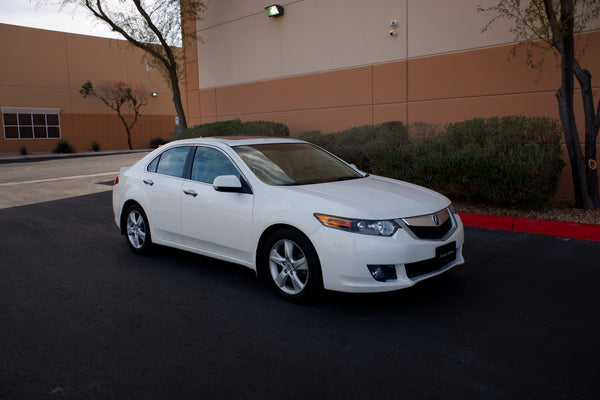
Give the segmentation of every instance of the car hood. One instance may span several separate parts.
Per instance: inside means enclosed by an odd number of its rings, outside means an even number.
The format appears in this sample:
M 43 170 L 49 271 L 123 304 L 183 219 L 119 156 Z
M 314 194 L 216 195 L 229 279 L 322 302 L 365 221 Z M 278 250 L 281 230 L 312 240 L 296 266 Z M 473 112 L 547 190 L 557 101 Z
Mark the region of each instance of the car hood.
M 299 186 L 293 188 L 307 195 L 318 197 L 331 207 L 338 203 L 341 212 L 348 212 L 348 208 L 355 209 L 355 215 L 337 215 L 345 217 L 383 219 L 390 219 L 423 215 L 436 212 L 450 205 L 450 200 L 438 193 L 423 187 L 400 181 L 371 175 L 366 178 L 337 182 Z M 336 210 L 314 210 L 318 212 L 331 213 L 335 214 Z

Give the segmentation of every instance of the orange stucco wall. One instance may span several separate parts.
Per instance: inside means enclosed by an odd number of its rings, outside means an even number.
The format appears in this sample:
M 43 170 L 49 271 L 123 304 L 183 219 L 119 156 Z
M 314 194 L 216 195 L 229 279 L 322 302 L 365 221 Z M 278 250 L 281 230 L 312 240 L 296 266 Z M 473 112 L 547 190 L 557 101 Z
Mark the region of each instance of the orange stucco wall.
M 411 58 L 404 60 L 253 82 L 206 88 L 188 85 L 188 98 L 192 125 L 237 118 L 244 120 L 270 120 L 287 124 L 292 133 L 314 130 L 319 130 L 325 133 L 365 124 L 373 124 L 393 120 L 400 120 L 406 123 L 422 122 L 441 124 L 474 118 L 511 115 L 546 116 L 558 119 L 558 106 L 555 94 L 561 83 L 557 57 L 550 53 L 546 56 L 545 69 L 541 75 L 526 66 L 524 57 L 509 58 L 511 44 L 466 51 Z M 600 32 L 593 32 L 582 36 L 589 44 L 580 63 L 595 77 L 593 89 L 597 92 L 600 88 L 600 47 Z M 580 99 L 580 91 L 576 89 L 575 98 L 582 146 L 584 142 L 583 115 Z M 570 169 L 567 165 L 562 176 L 559 192 L 566 195 L 571 192 Z M 197 72 L 197 61 L 189 65 L 191 73 Z
M 287 123 L 292 132 L 319 130 L 326 132 L 343 129 L 356 125 L 396 120 L 412 123 L 418 121 L 440 124 L 474 118 L 519 114 L 559 118 L 555 94 L 560 84 L 560 77 L 555 56 L 548 54 L 544 73 L 538 77 L 537 71 L 529 69 L 522 58 L 508 59 L 512 44 L 463 52 L 423 57 L 399 61 L 241 84 L 202 89 L 188 84 L 188 96 L 195 98 L 190 103 L 190 113 L 197 123 L 238 118 L 245 120 L 268 119 Z M 590 43 L 581 64 L 588 68 L 593 76 L 600 76 L 600 32 L 587 34 Z M 594 91 L 600 89 L 600 79 L 595 79 Z M 198 64 L 190 64 L 191 71 Z M 581 96 L 577 90 L 576 101 Z M 578 113 L 582 116 L 579 104 Z
M 79 93 L 82 84 L 88 80 L 97 85 L 102 82 L 119 80 L 142 85 L 147 93 L 148 104 L 141 109 L 142 116 L 133 130 L 132 139 L 134 148 L 148 148 L 151 139 L 157 137 L 168 137 L 175 127 L 175 110 L 171 99 L 170 90 L 156 69 L 148 71 L 142 60 L 143 53 L 122 41 L 0 24 L 0 53 L 2 57 L 0 64 L 0 107 L 39 108 L 60 108 L 61 139 L 66 140 L 78 151 L 87 151 L 93 142 L 99 143 L 101 150 L 126 149 L 127 145 L 125 130 L 116 114 L 95 97 L 83 98 Z M 58 139 L 5 139 L 3 125 L 0 117 L 0 153 L 16 153 L 24 145 L 28 152 L 49 152 L 55 147 Z M 151 97 L 150 92 L 158 92 L 158 97 Z

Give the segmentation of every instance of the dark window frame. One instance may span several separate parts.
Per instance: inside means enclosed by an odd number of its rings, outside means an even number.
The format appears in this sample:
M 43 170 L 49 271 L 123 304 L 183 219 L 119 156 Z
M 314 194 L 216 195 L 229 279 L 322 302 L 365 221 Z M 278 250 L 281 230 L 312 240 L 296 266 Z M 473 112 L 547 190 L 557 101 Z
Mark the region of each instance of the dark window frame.
M 6 107 L 2 107 L 2 119 L 4 138 L 6 140 L 27 140 L 60 139 L 62 135 L 60 123 L 60 109 L 38 108 Z

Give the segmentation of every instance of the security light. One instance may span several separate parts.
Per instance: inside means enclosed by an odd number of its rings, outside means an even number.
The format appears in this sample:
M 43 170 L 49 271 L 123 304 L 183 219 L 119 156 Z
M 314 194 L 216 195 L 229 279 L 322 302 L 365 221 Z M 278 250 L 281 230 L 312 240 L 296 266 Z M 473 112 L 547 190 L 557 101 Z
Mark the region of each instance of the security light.
M 269 6 L 265 7 L 266 12 L 268 17 L 275 17 L 280 16 L 284 14 L 284 7 L 278 4 L 274 4 Z
M 158 92 L 152 92 L 151 95 L 153 97 L 157 97 L 158 96 Z

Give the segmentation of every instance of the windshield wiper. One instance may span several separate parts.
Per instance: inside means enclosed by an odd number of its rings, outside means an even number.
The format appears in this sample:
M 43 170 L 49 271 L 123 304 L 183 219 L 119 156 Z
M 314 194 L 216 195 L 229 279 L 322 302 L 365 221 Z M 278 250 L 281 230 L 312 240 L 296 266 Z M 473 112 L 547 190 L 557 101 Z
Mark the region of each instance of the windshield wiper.
M 332 180 L 331 182 L 336 182 L 341 181 L 352 180 L 362 178 L 362 176 L 342 176 L 344 177 L 339 177 Z

